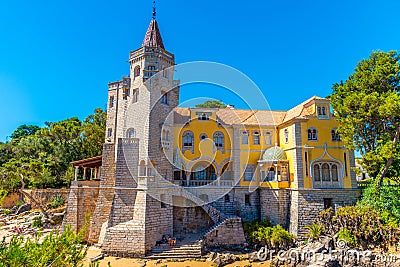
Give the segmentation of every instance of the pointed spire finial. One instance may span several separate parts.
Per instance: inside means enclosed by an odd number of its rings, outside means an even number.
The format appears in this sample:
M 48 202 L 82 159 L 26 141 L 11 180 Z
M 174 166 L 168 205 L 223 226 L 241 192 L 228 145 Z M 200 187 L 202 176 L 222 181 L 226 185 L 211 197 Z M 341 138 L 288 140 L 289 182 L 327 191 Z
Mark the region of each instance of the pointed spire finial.
M 152 17 L 155 21 L 156 17 L 156 1 L 154 0 L 153 3 L 153 10 Z

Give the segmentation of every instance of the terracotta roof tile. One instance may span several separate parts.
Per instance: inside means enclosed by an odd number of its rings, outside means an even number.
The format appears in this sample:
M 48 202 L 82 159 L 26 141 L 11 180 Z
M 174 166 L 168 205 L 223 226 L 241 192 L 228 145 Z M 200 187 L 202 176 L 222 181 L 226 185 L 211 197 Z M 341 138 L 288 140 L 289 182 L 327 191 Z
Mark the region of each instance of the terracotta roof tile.
M 144 40 L 142 44 L 142 47 L 148 46 L 149 47 L 159 47 L 165 49 L 164 46 L 158 25 L 157 21 L 155 19 L 151 20 L 151 21 L 146 33 Z

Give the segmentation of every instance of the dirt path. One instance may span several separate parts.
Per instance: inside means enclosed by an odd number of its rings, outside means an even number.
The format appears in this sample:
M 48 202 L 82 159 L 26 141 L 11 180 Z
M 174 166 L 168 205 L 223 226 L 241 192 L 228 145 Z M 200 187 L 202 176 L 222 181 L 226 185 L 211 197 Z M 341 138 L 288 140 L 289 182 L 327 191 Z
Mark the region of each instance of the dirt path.
M 213 263 L 209 262 L 195 261 L 195 260 L 180 262 L 170 262 L 162 261 L 158 263 L 154 260 L 146 261 L 146 267 L 157 267 L 155 266 L 164 267 L 211 267 Z M 140 259 L 117 258 L 115 257 L 107 257 L 100 261 L 100 267 L 107 267 L 109 261 L 112 267 L 139 267 L 144 266 L 145 261 Z M 235 262 L 231 264 L 225 265 L 228 267 L 232 267 L 259 266 L 269 267 L 269 262 L 259 262 L 250 264 L 248 260 L 242 261 Z M 87 259 L 85 262 L 84 267 L 89 267 L 89 259 L 101 253 L 101 250 L 95 247 L 90 247 L 88 251 Z

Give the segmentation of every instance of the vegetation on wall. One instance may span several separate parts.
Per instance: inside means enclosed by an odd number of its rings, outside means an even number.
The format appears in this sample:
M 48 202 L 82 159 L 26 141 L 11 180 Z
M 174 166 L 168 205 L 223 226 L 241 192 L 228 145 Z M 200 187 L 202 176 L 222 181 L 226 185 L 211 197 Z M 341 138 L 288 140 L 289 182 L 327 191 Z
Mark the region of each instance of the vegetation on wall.
M 361 163 L 371 177 L 377 177 L 376 188 L 380 187 L 384 177 L 400 177 L 400 115 L 400 56 L 396 51 L 384 52 L 379 51 L 371 53 L 370 57 L 359 62 L 354 73 L 350 75 L 347 81 L 334 84 L 331 98 L 331 102 L 334 110 L 334 114 L 339 122 L 339 126 L 338 130 L 347 148 L 358 151 L 362 154 L 362 159 Z
M 251 243 L 266 246 L 270 249 L 275 249 L 279 250 L 282 249 L 287 249 L 293 246 L 295 241 L 295 236 L 287 231 L 280 225 L 272 226 L 269 221 L 261 222 L 256 220 L 252 222 L 244 222 L 243 227 L 247 240 Z
M 12 191 L 21 186 L 20 178 L 22 174 L 27 188 L 38 188 L 61 187 L 69 186 L 70 182 L 73 178 L 73 169 L 70 162 L 81 159 L 101 155 L 105 132 L 106 112 L 99 108 L 82 121 L 75 117 L 57 122 L 47 122 L 43 128 L 31 125 L 21 125 L 12 133 L 10 142 L 4 143 L 0 143 L 0 190 Z

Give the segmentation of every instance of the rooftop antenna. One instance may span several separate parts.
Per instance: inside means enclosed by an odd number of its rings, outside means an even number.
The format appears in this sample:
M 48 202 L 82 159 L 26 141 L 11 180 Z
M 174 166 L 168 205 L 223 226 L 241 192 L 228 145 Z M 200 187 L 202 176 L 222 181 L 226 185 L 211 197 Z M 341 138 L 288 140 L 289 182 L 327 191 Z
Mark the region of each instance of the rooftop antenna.
M 154 0 L 153 3 L 153 10 L 152 17 L 155 21 L 156 17 L 156 1 Z

